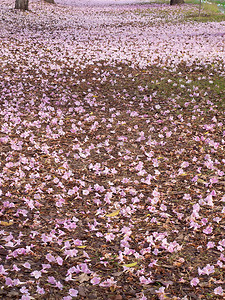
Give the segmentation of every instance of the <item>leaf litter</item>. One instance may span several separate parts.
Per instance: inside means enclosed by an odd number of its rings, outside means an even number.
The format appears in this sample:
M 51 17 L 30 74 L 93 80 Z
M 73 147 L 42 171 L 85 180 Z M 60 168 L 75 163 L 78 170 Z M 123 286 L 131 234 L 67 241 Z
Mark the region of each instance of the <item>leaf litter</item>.
M 164 299 L 224 299 L 225 242 L 224 233 L 225 226 L 224 151 L 225 138 L 224 117 L 224 37 L 219 34 L 224 26 L 224 22 L 202 24 L 185 21 L 182 16 L 191 8 L 171 8 L 166 5 L 130 5 L 103 7 L 73 7 L 53 6 L 31 2 L 31 11 L 27 13 L 12 11 L 9 6 L 14 2 L 2 1 L 0 10 L 3 17 L 1 21 L 0 130 L 0 294 L 3 299 Z

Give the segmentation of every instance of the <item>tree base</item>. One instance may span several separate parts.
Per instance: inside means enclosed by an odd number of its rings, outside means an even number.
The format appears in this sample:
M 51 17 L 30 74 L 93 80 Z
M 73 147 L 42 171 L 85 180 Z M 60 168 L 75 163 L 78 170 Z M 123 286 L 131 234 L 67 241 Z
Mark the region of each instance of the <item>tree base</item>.
M 170 0 L 170 5 L 177 5 L 184 4 L 184 0 Z
M 55 4 L 55 1 L 53 0 L 43 0 L 46 2 L 51 4 Z
M 28 10 L 28 0 L 16 0 L 15 3 L 15 9 L 16 9 L 25 10 L 23 11 Z

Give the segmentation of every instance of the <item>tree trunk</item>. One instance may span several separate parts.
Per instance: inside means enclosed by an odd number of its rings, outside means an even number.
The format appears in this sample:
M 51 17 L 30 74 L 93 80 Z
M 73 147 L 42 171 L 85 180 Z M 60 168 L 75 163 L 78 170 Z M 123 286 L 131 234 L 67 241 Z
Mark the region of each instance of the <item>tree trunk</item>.
M 184 4 L 184 0 L 170 0 L 170 5 L 173 5 Z
M 16 0 L 15 3 L 15 9 L 28 10 L 28 2 L 30 1 L 26 0 Z
M 53 0 L 43 0 L 48 3 L 55 4 L 55 1 Z

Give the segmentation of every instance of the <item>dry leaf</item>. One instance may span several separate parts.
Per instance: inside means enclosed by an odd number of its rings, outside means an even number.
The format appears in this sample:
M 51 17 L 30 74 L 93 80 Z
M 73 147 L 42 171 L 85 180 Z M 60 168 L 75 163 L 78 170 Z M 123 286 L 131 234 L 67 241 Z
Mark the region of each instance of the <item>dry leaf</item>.
M 78 281 L 81 283 L 88 281 L 89 281 L 89 276 L 85 273 L 83 273 L 78 276 Z
M 0 225 L 4 226 L 8 226 L 13 225 L 13 222 L 10 222 L 0 221 Z
M 111 213 L 106 215 L 108 217 L 112 217 L 117 216 L 120 212 L 120 210 L 117 210 Z
M 125 267 L 133 267 L 137 265 L 137 262 L 132 263 L 123 265 Z

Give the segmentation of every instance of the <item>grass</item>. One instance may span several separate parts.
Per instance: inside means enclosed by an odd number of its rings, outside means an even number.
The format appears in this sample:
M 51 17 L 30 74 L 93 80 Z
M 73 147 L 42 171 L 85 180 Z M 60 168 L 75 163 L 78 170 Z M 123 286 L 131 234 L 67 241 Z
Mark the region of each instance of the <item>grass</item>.
M 183 16 L 185 22 L 186 21 L 193 21 L 202 23 L 211 22 L 220 22 L 225 21 L 225 13 L 222 12 L 219 8 L 217 4 L 220 4 L 224 2 L 219 2 L 219 1 L 212 3 L 203 3 L 202 1 L 200 13 L 199 15 L 199 0 L 186 0 L 185 2 L 189 7 L 189 8 Z M 169 13 L 165 11 L 162 11 L 160 15 L 164 17 L 164 22 L 171 22 L 171 19 Z M 148 1 L 149 4 L 169 4 L 169 1 L 159 0 Z M 145 12 L 138 10 L 137 9 L 136 14 L 147 15 L 151 13 L 151 9 L 147 10 L 145 10 Z M 174 23 L 179 22 L 181 22 L 182 16 L 180 15 L 181 18 L 176 19 L 178 20 L 173 20 Z M 140 3 L 143 4 L 147 4 L 145 1 L 144 3 Z M 225 5 L 224 8 L 225 10 Z
M 202 3 L 200 14 L 195 12 L 196 13 L 192 13 L 192 12 L 186 14 L 185 19 L 188 20 L 199 22 L 220 22 L 225 21 L 225 14 L 220 11 L 218 7 L 215 3 Z
M 194 7 L 190 7 L 190 12 L 188 12 L 185 16 L 185 20 L 189 21 L 189 20 L 193 21 L 202 22 L 218 22 L 225 21 L 225 13 L 222 12 L 218 6 L 218 5 L 222 5 L 220 6 L 223 7 L 225 12 L 225 2 L 220 0 L 214 0 L 211 2 L 207 2 L 207 3 L 202 1 L 200 15 L 197 11 L 192 9 Z M 200 0 L 185 0 L 185 4 L 195 5 L 198 9 L 200 2 Z M 169 4 L 169 1 L 161 0 L 150 0 L 149 3 L 162 4 Z M 146 5 L 146 2 L 141 3 Z
M 211 14 L 215 14 L 220 13 L 218 6 L 214 3 L 203 3 L 203 10 Z
M 153 74 L 151 83 L 148 83 L 150 89 L 157 91 L 161 95 L 165 95 L 165 97 L 169 97 L 172 93 L 175 95 L 179 93 L 179 104 L 183 106 L 189 96 L 189 94 L 193 91 L 194 87 L 198 87 L 198 89 L 200 96 L 207 92 L 207 95 L 203 97 L 209 100 L 216 99 L 221 99 L 225 89 L 225 85 L 223 77 L 219 76 L 218 74 L 214 74 L 212 84 L 211 82 L 209 86 L 209 77 L 201 75 L 205 73 L 204 69 L 200 70 L 199 73 L 190 73 L 188 74 L 180 68 L 179 76 L 171 76 L 171 73 L 169 72 L 159 70 L 155 71 L 155 77 Z M 225 101 L 218 101 L 217 105 L 220 109 L 225 108 Z M 143 85 L 146 85 L 148 80 L 143 77 L 148 75 L 142 74 Z M 139 85 L 140 78 L 139 77 L 135 79 Z M 190 81 L 189 83 L 186 83 L 186 75 Z M 161 80 L 157 79 L 161 76 Z
M 218 22 L 225 21 L 225 14 L 219 9 L 218 4 L 223 5 L 225 5 L 225 2 L 214 0 L 216 1 L 208 2 L 203 2 L 202 0 L 200 14 L 195 12 L 196 13 L 193 13 L 191 12 L 186 15 L 185 19 L 199 22 Z M 199 0 L 186 0 L 185 3 L 190 4 L 197 4 L 199 7 L 200 2 Z

